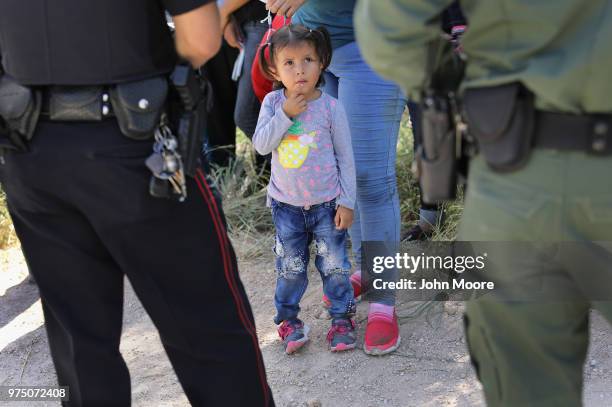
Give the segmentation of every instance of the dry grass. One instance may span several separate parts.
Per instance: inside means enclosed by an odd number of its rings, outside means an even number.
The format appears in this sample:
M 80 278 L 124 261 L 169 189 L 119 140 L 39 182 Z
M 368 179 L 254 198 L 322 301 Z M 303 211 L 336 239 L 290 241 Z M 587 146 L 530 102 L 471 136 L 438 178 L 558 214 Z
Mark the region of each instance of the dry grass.
M 223 198 L 223 208 L 227 218 L 230 233 L 245 231 L 250 233 L 267 232 L 273 227 L 266 204 L 266 189 L 259 177 L 245 160 L 239 158 L 231 161 L 228 167 L 216 167 L 212 169 L 211 174 L 215 187 L 219 190 Z
M 17 240 L 11 220 L 6 205 L 6 196 L 0 185 L 0 250 L 4 249 L 16 244 Z

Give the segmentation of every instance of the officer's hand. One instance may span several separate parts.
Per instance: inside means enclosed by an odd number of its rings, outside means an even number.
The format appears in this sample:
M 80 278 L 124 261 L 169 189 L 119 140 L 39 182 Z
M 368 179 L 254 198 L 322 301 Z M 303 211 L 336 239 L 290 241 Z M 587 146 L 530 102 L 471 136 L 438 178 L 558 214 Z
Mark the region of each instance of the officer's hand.
M 354 213 L 352 209 L 347 208 L 343 206 L 339 206 L 337 209 L 335 219 L 334 218 L 336 228 L 337 230 L 348 229 L 352 225 Z
M 240 49 L 242 47 L 237 34 L 237 28 L 234 20 L 230 20 L 226 26 L 223 35 L 226 42 L 232 47 Z
M 294 118 L 307 109 L 307 102 L 305 97 L 301 94 L 294 94 L 288 96 L 286 100 L 283 104 L 283 110 L 289 118 Z
M 292 17 L 299 8 L 304 4 L 306 0 L 268 0 L 266 6 L 267 9 L 274 13 L 286 16 L 287 17 Z

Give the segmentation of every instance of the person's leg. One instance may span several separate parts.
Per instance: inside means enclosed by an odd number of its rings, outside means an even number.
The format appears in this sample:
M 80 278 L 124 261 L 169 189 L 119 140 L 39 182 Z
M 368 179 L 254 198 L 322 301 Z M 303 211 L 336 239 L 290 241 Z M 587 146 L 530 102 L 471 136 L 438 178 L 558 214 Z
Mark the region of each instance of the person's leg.
M 338 98 L 338 92 L 339 78 L 328 70 L 323 73 L 324 77 L 324 91 L 335 98 Z M 361 294 L 361 278 L 360 263 L 357 264 L 353 265 L 353 273 L 350 277 L 351 285 L 352 283 L 355 298 Z M 361 230 L 358 230 L 353 227 L 350 233 L 351 242 L 352 241 L 356 240 L 360 242 Z M 359 223 L 359 212 L 356 201 L 354 211 L 354 220 L 353 225 L 360 224 Z M 328 297 L 324 294 L 323 299 L 324 305 L 329 308 L 331 304 Z
M 309 248 L 312 237 L 307 228 L 303 209 L 272 200 L 272 215 L 276 230 L 275 243 L 273 250 L 276 256 L 276 264 L 277 280 L 274 301 L 277 311 L 274 322 L 279 325 L 278 332 L 284 344 L 286 354 L 292 354 L 302 347 L 308 340 L 309 327 L 305 325 L 298 317 L 300 309 L 299 304 L 308 284 L 307 269 L 309 258 Z
M 332 73 L 328 71 L 324 72 L 324 77 L 325 81 L 323 91 L 336 98 L 338 98 L 338 83 L 339 79 Z M 359 266 L 355 266 L 357 267 L 353 267 L 354 273 L 350 276 L 350 280 L 353 288 L 354 293 L 354 297 L 358 297 L 361 293 L 361 282 Z M 331 304 L 329 300 L 324 293 L 323 299 L 324 305 L 329 308 Z M 354 216 L 357 217 L 359 212 L 355 207 Z M 354 223 L 359 222 L 354 217 Z
M 465 320 L 466 336 L 471 357 L 478 376 L 483 385 L 488 407 L 510 407 L 522 405 L 530 405 L 546 407 L 577 407 L 582 405 L 581 399 L 583 376 L 583 367 L 588 345 L 588 324 L 589 308 L 588 303 L 529 303 L 512 301 L 506 302 L 480 300 L 468 303 Z
M 242 28 L 245 35 L 244 48 L 244 61 L 240 78 L 238 82 L 238 90 L 234 115 L 234 120 L 236 124 L 250 140 L 253 136 L 257 123 L 260 107 L 261 105 L 254 92 L 251 80 L 251 71 L 253 62 L 260 43 L 264 35 L 268 28 L 266 24 L 261 23 L 258 21 L 250 21 L 243 23 Z
M 234 63 L 238 55 L 238 51 L 222 41 L 221 50 L 203 66 L 203 71 L 212 84 L 214 102 L 207 122 L 205 152 L 207 160 L 211 163 L 221 166 L 226 166 L 235 153 L 235 146 L 236 126 L 233 113 L 236 104 L 237 84 L 231 79 L 231 75 Z
M 484 297 L 469 303 L 466 312 L 466 333 L 472 358 L 484 388 L 488 405 L 495 406 L 536 405 L 541 406 L 581 406 L 583 364 L 588 344 L 588 319 L 589 303 L 586 298 L 582 300 L 548 302 L 546 298 L 531 302 L 491 300 Z M 499 242 L 515 241 L 528 242 L 563 242 L 568 245 L 571 241 L 608 240 L 612 237 L 609 226 L 598 227 L 588 223 L 588 200 L 593 198 L 600 203 L 603 196 L 608 196 L 608 214 L 612 198 L 610 183 L 585 183 L 578 180 L 596 177 L 611 163 L 604 158 L 585 158 L 571 167 L 573 154 L 542 150 L 534 150 L 527 165 L 518 171 L 505 174 L 493 173 L 479 156 L 472 160 L 465 205 L 459 236 L 462 241 Z M 535 257 L 525 257 L 523 253 L 499 252 L 505 260 L 493 268 L 487 268 L 487 278 L 494 280 L 512 278 L 524 288 L 546 276 L 561 276 L 569 264 L 562 261 L 563 270 L 548 270 L 549 263 Z M 588 269 L 583 262 L 578 268 L 573 289 L 580 295 L 581 280 L 588 275 Z M 489 262 L 500 257 L 489 252 Z
M 598 158 L 577 153 L 572 156 L 567 174 L 568 178 L 567 184 L 570 189 L 572 197 L 569 201 L 573 212 L 573 226 L 572 235 L 586 236 L 589 242 L 597 242 L 598 248 L 604 248 L 606 259 L 600 262 L 601 266 L 598 271 L 592 267 L 588 267 L 589 276 L 584 278 L 583 274 L 585 267 L 584 262 L 578 262 L 575 267 L 579 281 L 598 294 L 596 301 L 592 301 L 592 307 L 598 311 L 608 322 L 612 327 L 612 270 L 609 259 L 612 252 L 612 185 L 608 180 L 608 169 L 612 164 L 612 156 Z M 591 182 L 583 182 L 587 178 Z M 602 288 L 608 292 L 601 292 Z
M 387 242 L 392 247 L 396 247 L 400 238 L 400 224 L 399 201 L 395 170 L 397 141 L 401 116 L 407 100 L 398 86 L 379 77 L 362 58 L 356 43 L 351 43 L 335 50 L 329 71 L 339 78 L 338 85 L 338 98 L 346 110 L 350 128 L 356 169 L 357 193 L 354 223 L 350 230 L 350 234 L 357 270 L 361 269 L 362 242 L 372 241 Z M 366 333 L 365 350 L 380 354 L 387 353 L 395 349 L 399 344 L 399 331 L 394 311 L 395 294 L 392 290 L 377 290 L 371 294 L 369 319 Z M 392 270 L 390 278 L 396 278 L 397 270 Z
M 355 312 L 355 304 L 353 291 L 349 278 L 351 267 L 347 251 L 347 230 L 336 230 L 334 221 L 336 210 L 334 201 L 315 208 L 309 216 L 314 225 L 312 230 L 316 253 L 315 265 L 322 278 L 324 293 L 330 302 L 329 313 L 332 318 L 345 318 Z
M 298 319 L 300 308 L 299 303 L 308 285 L 307 268 L 310 256 L 309 251 L 310 237 L 307 231 L 302 209 L 274 201 L 272 201 L 272 214 L 276 232 L 274 250 L 276 258 L 277 286 L 276 284 L 275 302 L 277 313 L 273 321 L 277 324 L 286 321 Z
M 123 274 L 112 261 L 86 221 L 70 212 L 49 206 L 46 213 L 30 213 L 22 208 L 13 210 L 13 221 L 31 272 L 35 276 L 39 289 L 52 358 L 56 369 L 59 385 L 70 387 L 70 402 L 65 406 L 127 406 L 130 402 L 130 379 L 127 367 L 119 351 L 122 322 L 123 290 Z M 50 200 L 41 198 L 40 202 L 49 204 Z
M 351 318 L 356 309 L 353 290 L 349 277 L 351 265 L 348 258 L 347 239 L 347 230 L 336 230 L 334 219 L 336 212 L 336 200 L 326 203 L 311 210 L 307 218 L 309 223 L 313 225 L 312 229 L 316 252 L 315 264 L 322 278 L 324 293 L 330 304 L 328 311 L 332 319 L 330 329 L 327 336 L 327 340 L 331 351 L 344 351 L 354 349 L 356 344 L 355 325 Z
M 123 289 L 124 276 L 87 220 L 78 209 L 78 184 L 74 182 L 76 168 L 81 171 L 81 159 L 68 144 L 64 150 L 58 148 L 66 138 L 66 127 L 41 122 L 27 154 L 6 153 L 5 164 L 0 164 L 0 179 L 5 190 L 16 231 L 30 271 L 34 276 L 39 287 L 52 359 L 56 369 L 59 385 L 69 387 L 70 399 L 64 406 L 129 406 L 131 398 L 129 372 L 119 350 L 122 323 Z
M 329 69 L 338 79 L 338 98 L 346 110 L 350 128 L 357 176 L 357 204 L 354 223 L 349 232 L 358 266 L 361 260 L 361 241 L 373 241 L 398 242 L 400 225 L 399 202 L 395 170 L 397 141 L 401 117 L 406 101 L 400 88 L 396 85 L 379 77 L 361 57 L 355 42 L 336 49 Z M 394 297 L 382 300 L 390 305 L 394 305 Z
M 185 202 L 151 197 L 148 190 L 151 173 L 144 165 L 144 159 L 151 153 L 152 141 L 138 142 L 125 138 L 112 121 L 99 124 L 103 131 L 89 131 L 86 138 L 79 134 L 81 140 L 55 140 L 63 146 L 80 142 L 87 145 L 80 171 L 70 176 L 78 178 L 80 209 L 90 222 L 114 260 L 127 275 L 135 291 L 160 333 L 161 339 L 180 382 L 192 405 L 248 405 L 268 406 L 273 404 L 259 347 L 252 313 L 238 274 L 235 255 L 228 239 L 221 207 L 200 170 L 195 179 L 187 179 L 188 197 Z
M 248 21 L 243 24 L 242 28 L 245 35 L 244 50 L 244 61 L 240 78 L 238 82 L 238 87 L 236 103 L 234 114 L 234 120 L 236 124 L 244 133 L 250 139 L 252 139 L 257 123 L 261 105 L 253 89 L 251 73 L 252 65 L 261 40 L 268 28 L 267 25 L 258 21 Z M 258 173 L 269 172 L 271 156 L 262 156 L 255 153 L 255 159 L 256 169 Z

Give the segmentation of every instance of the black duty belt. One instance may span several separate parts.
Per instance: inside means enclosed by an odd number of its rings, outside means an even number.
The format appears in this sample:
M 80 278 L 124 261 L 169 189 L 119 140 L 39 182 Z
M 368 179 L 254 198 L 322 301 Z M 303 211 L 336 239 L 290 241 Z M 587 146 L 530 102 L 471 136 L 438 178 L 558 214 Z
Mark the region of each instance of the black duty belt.
M 534 144 L 535 148 L 546 148 L 564 151 L 581 151 L 596 155 L 612 155 L 612 114 L 575 115 L 569 114 L 537 111 L 536 118 Z
M 164 74 L 149 78 L 106 86 L 50 86 L 41 90 L 43 95 L 42 112 L 43 116 L 52 121 L 98 122 L 111 117 L 115 118 L 123 134 L 130 138 L 141 140 L 148 139 L 153 136 L 154 132 L 159 126 L 161 116 L 165 109 L 168 95 L 168 79 Z
M 42 98 L 41 117 L 51 120 L 64 121 L 98 121 L 115 116 L 110 100 L 109 90 L 101 86 L 53 86 L 42 89 Z

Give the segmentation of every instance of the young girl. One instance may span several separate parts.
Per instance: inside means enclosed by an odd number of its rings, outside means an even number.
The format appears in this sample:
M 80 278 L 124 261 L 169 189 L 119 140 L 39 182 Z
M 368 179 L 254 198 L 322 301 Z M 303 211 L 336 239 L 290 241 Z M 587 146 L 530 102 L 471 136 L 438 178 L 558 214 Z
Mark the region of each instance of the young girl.
M 275 247 L 277 279 L 275 302 L 277 313 L 274 319 L 288 354 L 295 352 L 308 341 L 308 328 L 298 317 L 300 301 L 307 287 L 307 271 L 310 243 L 314 240 L 316 251 L 315 264 L 322 278 L 324 292 L 332 304 L 328 311 L 333 319 L 327 337 L 332 352 L 355 348 L 355 324 L 350 318 L 355 309 L 352 286 L 349 280 L 350 265 L 346 248 L 347 229 L 352 223 L 356 189 L 355 172 L 348 123 L 342 106 L 332 97 L 321 92 L 322 72 L 331 61 L 331 45 L 328 32 L 324 28 L 310 30 L 300 25 L 289 25 L 274 33 L 267 44 L 260 51 L 261 67 L 265 74 L 275 80 L 279 89 L 268 94 L 264 99 L 253 141 L 258 153 L 264 155 L 272 153 L 272 170 L 268 191 L 268 204 L 271 208 L 276 231 Z M 270 63 L 264 58 L 265 49 L 269 49 Z

